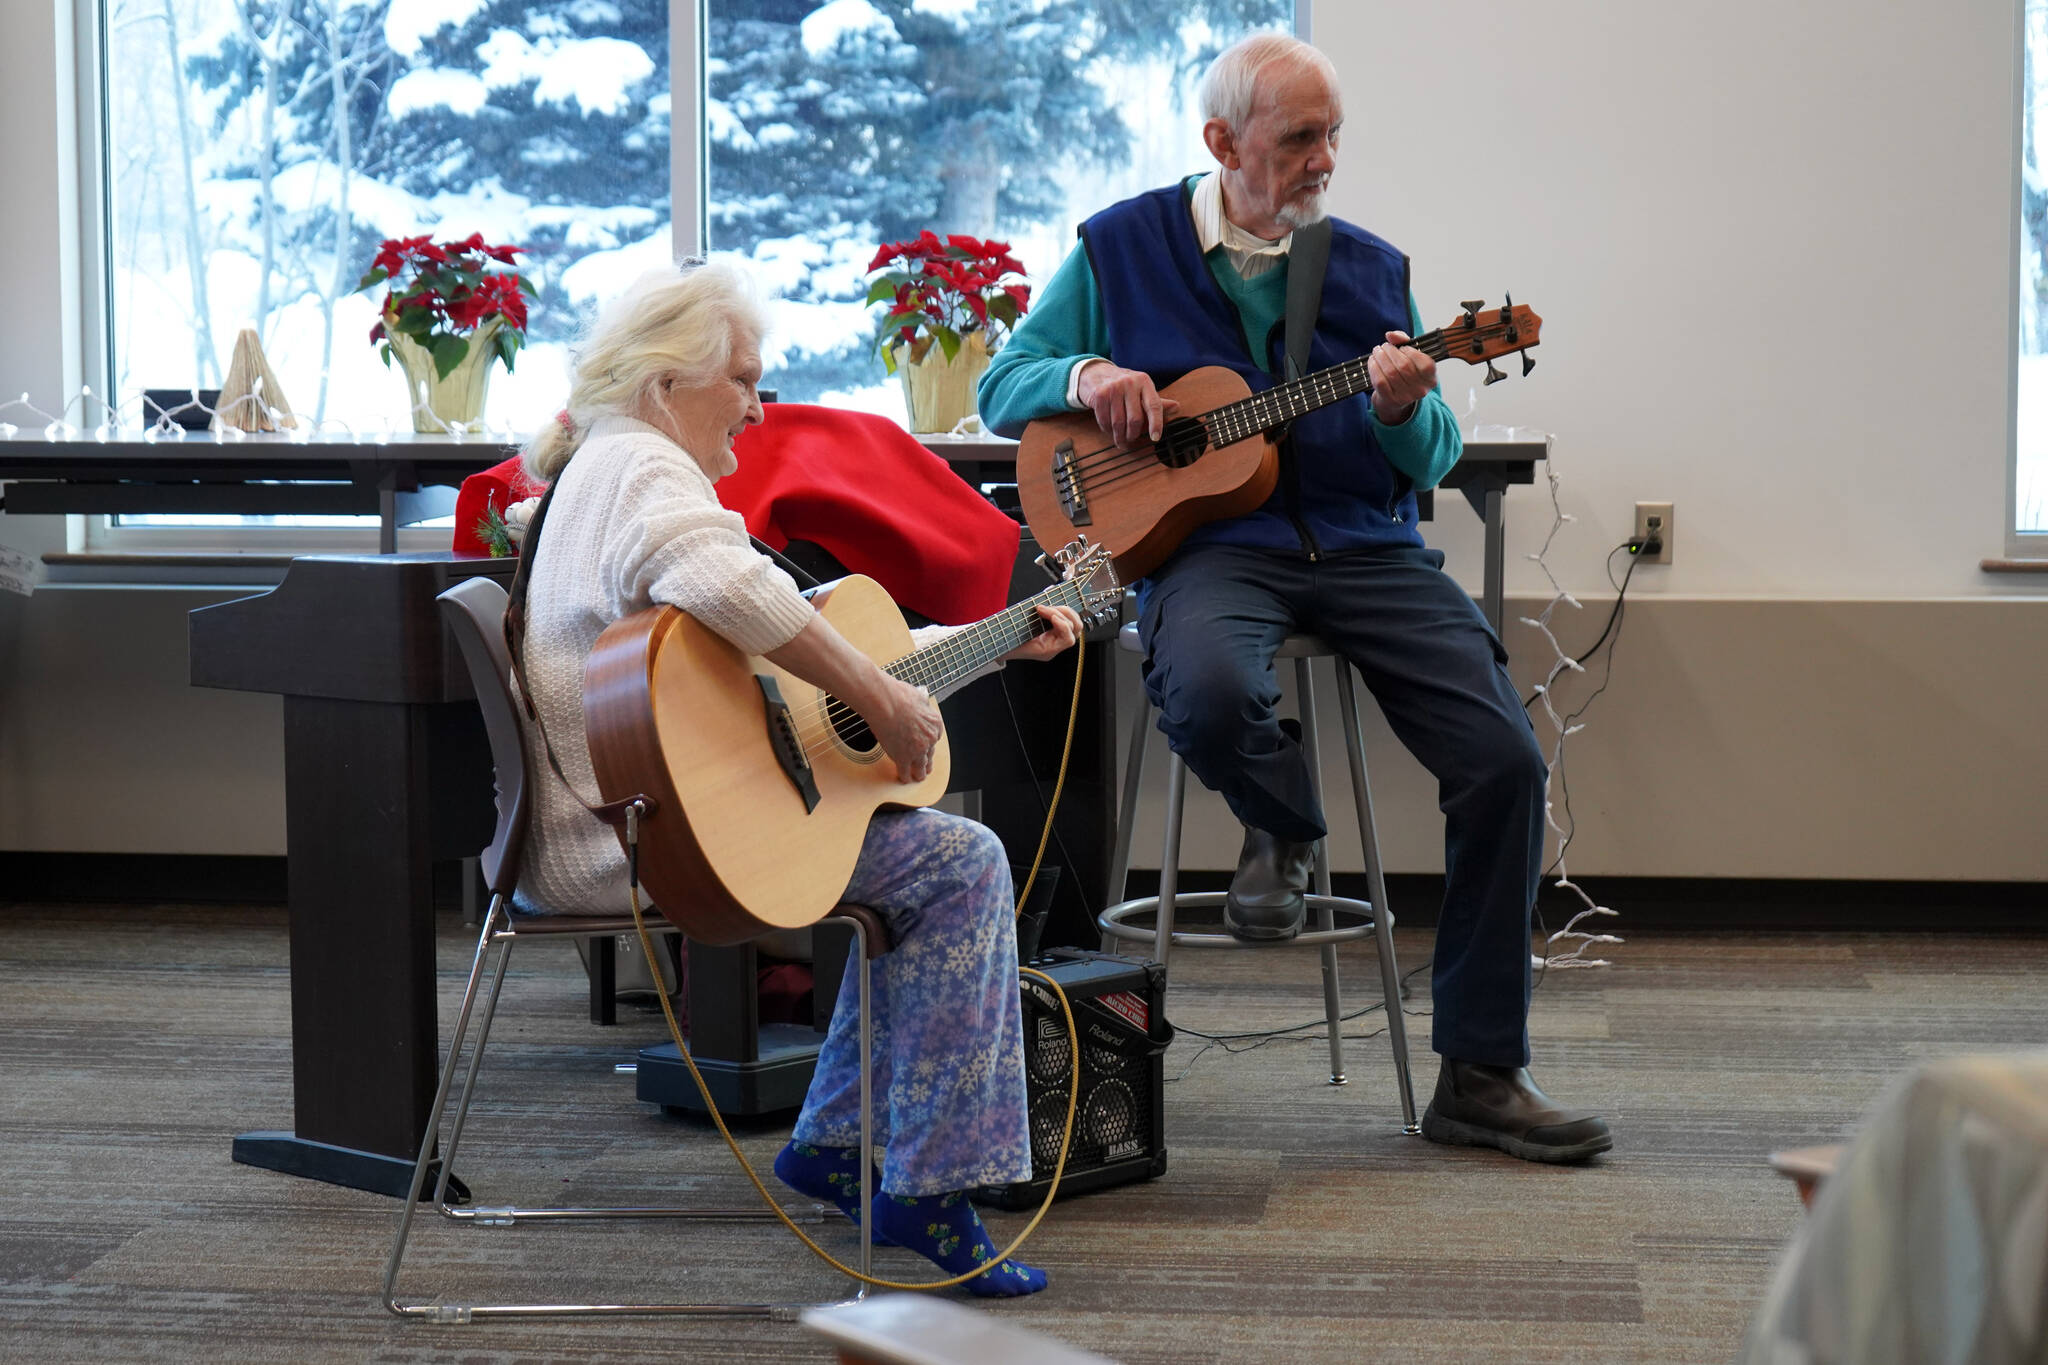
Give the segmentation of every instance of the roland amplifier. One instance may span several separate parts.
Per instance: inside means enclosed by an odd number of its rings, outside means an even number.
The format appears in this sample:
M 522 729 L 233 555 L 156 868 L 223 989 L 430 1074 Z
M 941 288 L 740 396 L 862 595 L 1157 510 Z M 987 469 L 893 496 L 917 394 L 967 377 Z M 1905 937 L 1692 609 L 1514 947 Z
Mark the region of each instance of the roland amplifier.
M 1059 983 L 1073 1011 L 1082 1056 L 1073 1135 L 1058 1194 L 1065 1196 L 1156 1177 L 1166 1170 L 1167 1154 L 1163 1131 L 1163 1055 L 1174 1034 L 1163 1012 L 1164 970 L 1158 963 L 1077 949 L 1057 948 L 1026 964 Z M 976 1190 L 976 1201 L 1012 1210 L 1036 1208 L 1043 1200 L 1058 1159 L 1072 1076 L 1072 1045 L 1057 997 L 1041 980 L 1021 977 L 1025 1065 L 1033 1166 L 1030 1179 Z

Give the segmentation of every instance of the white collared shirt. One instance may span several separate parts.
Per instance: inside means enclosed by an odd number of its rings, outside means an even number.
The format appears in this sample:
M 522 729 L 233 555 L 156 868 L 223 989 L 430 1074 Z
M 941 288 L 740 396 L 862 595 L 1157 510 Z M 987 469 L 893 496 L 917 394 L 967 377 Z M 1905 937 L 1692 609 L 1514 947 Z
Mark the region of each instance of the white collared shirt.
M 1198 182 L 1192 194 L 1191 212 L 1200 249 L 1204 255 L 1221 244 L 1232 266 L 1247 280 L 1266 272 L 1282 263 L 1291 246 L 1292 232 L 1274 241 L 1263 239 L 1236 224 L 1225 215 L 1220 175 L 1212 172 Z
M 1220 174 L 1213 172 L 1204 175 L 1194 187 L 1190 209 L 1199 249 L 1203 255 L 1222 245 L 1230 263 L 1247 281 L 1282 264 L 1291 246 L 1292 232 L 1273 242 L 1259 237 L 1229 219 L 1224 211 Z M 1086 357 L 1076 363 L 1069 369 L 1066 398 L 1069 409 L 1084 409 L 1077 390 L 1082 370 L 1102 357 Z

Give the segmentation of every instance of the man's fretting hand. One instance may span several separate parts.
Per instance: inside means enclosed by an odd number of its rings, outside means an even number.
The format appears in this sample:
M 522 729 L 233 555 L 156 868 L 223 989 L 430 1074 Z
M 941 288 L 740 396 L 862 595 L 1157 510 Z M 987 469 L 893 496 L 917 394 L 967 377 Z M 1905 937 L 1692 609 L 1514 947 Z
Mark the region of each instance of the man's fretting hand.
M 1178 412 L 1178 404 L 1159 395 L 1149 374 L 1121 368 L 1105 360 L 1097 360 L 1084 365 L 1077 380 L 1077 397 L 1092 410 L 1101 429 L 1127 450 L 1148 440 L 1159 441 L 1166 421 Z
M 1436 365 L 1428 355 L 1409 344 L 1411 338 L 1404 332 L 1388 331 L 1386 343 L 1372 349 L 1368 362 L 1368 372 L 1373 386 L 1372 401 L 1376 415 L 1384 425 L 1397 425 L 1407 420 L 1418 403 L 1433 390 L 1436 380 Z

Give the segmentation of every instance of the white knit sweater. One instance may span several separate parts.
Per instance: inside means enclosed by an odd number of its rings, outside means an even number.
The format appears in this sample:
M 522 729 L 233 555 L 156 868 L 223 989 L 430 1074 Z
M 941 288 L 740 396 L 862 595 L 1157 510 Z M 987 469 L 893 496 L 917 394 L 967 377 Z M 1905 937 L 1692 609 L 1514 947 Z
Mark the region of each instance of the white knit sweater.
M 613 622 L 656 603 L 674 604 L 749 654 L 763 655 L 789 642 L 814 613 L 789 576 L 752 546 L 742 517 L 718 504 L 713 483 L 735 467 L 727 452 L 711 472 L 659 430 L 629 417 L 598 419 L 560 476 L 530 575 L 524 660 L 529 688 L 563 771 L 587 800 L 599 799 L 585 734 L 582 687 L 584 665 L 601 633 Z M 521 712 L 536 770 L 529 775 L 534 805 L 516 906 L 533 913 L 619 915 L 627 910 L 625 857 L 615 835 L 572 797 L 542 759 L 539 736 Z M 913 634 L 919 647 L 933 643 L 954 628 L 936 626 Z

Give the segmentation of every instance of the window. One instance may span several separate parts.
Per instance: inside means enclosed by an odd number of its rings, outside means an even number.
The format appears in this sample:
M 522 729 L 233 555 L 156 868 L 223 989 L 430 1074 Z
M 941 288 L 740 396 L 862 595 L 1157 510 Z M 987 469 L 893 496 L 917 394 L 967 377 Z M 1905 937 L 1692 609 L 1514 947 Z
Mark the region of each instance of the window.
M 1294 25 L 1292 0 L 715 0 L 708 0 L 705 224 L 708 248 L 740 258 L 780 297 L 766 354 L 770 384 L 783 399 L 820 402 L 906 417 L 900 389 L 872 351 L 874 316 L 863 306 L 866 266 L 879 243 L 916 236 L 922 228 L 1007 241 L 1037 283 L 1050 278 L 1074 242 L 1074 225 L 1103 206 L 1209 165 L 1193 88 L 1209 57 L 1250 30 Z
M 2018 315 L 2015 439 L 2009 553 L 2042 556 L 2044 541 L 2024 539 L 2048 535 L 2048 0 L 2024 0 L 2021 51 L 2021 122 L 2018 209 Z
M 141 390 L 216 387 L 241 329 L 254 328 L 292 410 L 320 429 L 379 432 L 406 424 L 404 389 L 369 342 L 378 294 L 353 291 L 382 238 L 423 233 L 517 243 L 539 295 L 515 374 L 496 373 L 485 419 L 496 430 L 525 433 L 553 412 L 565 391 L 569 344 L 588 307 L 672 256 L 678 241 L 743 258 L 777 299 L 768 384 L 786 397 L 902 414 L 900 393 L 872 352 L 863 278 L 876 244 L 933 228 L 1007 240 L 1041 283 L 1073 242 L 1073 224 L 1102 205 L 1206 164 L 1191 88 L 1208 56 L 1248 30 L 1294 23 L 1296 0 L 701 0 L 700 22 L 677 25 L 676 61 L 704 69 L 704 124 L 679 151 L 703 142 L 702 186 L 680 186 L 682 231 L 671 230 L 670 20 L 691 6 L 671 0 L 98 0 L 103 15 L 109 374 L 126 422 L 141 421 Z
M 125 420 L 140 424 L 142 390 L 216 387 L 241 329 L 255 330 L 290 408 L 318 430 L 377 432 L 409 426 L 403 387 L 368 340 L 381 291 L 354 292 L 381 239 L 422 233 L 516 243 L 528 251 L 520 266 L 540 291 L 515 372 L 495 374 L 486 420 L 506 432 L 530 430 L 561 402 L 569 343 L 583 308 L 669 255 L 668 0 L 104 0 L 110 377 Z M 198 525 L 220 518 L 129 518 L 125 524 Z M 289 519 L 296 530 L 357 519 Z

